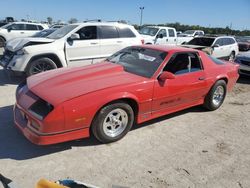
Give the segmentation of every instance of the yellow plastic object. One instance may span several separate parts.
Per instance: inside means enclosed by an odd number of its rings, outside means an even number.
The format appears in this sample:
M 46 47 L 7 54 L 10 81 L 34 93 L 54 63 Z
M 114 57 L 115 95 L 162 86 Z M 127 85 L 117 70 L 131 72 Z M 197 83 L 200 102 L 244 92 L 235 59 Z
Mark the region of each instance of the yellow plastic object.
M 45 179 L 41 179 L 41 181 L 40 179 L 36 186 L 36 188 L 68 188 L 68 187 L 60 185 L 56 183 L 49 181 Z

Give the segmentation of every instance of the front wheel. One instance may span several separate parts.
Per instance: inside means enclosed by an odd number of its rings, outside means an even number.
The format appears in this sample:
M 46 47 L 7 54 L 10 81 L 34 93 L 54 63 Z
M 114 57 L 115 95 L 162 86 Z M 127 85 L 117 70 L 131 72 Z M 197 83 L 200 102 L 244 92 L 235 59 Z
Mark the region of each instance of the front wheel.
M 205 98 L 204 107 L 212 111 L 218 109 L 222 104 L 225 98 L 227 90 L 226 89 L 226 82 L 224 80 L 220 80 L 216 82 L 210 90 L 206 97 Z
M 231 52 L 230 56 L 229 54 L 229 59 L 228 60 L 232 62 L 233 60 L 234 62 L 235 57 L 235 53 L 233 52 Z
M 106 106 L 101 109 L 94 119 L 92 125 L 92 131 L 94 135 L 100 142 L 104 143 L 108 143 L 120 140 L 122 138 L 125 136 L 132 126 L 134 121 L 134 114 L 133 110 L 130 105 L 127 104 L 122 102 L 116 102 L 118 103 L 113 103 Z
M 54 69 L 58 68 L 57 67 L 56 65 L 51 59 L 47 58 L 41 58 L 36 60 L 35 60 L 28 65 L 30 66 L 28 66 L 26 71 L 26 75 L 29 76 L 43 72 Z

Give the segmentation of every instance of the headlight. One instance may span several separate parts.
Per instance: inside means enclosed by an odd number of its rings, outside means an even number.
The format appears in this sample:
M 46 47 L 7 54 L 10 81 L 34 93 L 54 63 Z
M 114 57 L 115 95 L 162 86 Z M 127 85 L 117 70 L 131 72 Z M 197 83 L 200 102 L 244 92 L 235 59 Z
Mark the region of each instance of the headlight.
M 17 51 L 16 54 L 17 55 L 24 55 L 25 54 L 25 50 L 23 49 L 21 49 Z
M 38 99 L 29 109 L 30 112 L 39 119 L 41 120 L 45 118 L 53 109 L 53 106 L 47 102 L 41 99 Z

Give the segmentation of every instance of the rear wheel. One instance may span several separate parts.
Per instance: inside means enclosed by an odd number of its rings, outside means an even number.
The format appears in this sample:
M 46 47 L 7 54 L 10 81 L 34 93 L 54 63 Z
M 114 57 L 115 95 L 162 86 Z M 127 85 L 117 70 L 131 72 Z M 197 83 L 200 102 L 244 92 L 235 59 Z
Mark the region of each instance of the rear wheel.
M 116 103 L 110 104 L 102 108 L 96 116 L 93 121 L 92 126 L 92 131 L 94 135 L 100 142 L 104 143 L 108 143 L 113 142 L 119 140 L 125 136 L 132 126 L 134 121 L 134 114 L 133 110 L 130 105 L 127 104 L 122 102 L 118 102 Z
M 26 73 L 27 76 L 29 76 L 39 73 L 54 69 L 58 68 L 57 67 L 56 65 L 51 59 L 47 58 L 42 58 L 35 60 L 31 62 L 27 68 Z
M 0 47 L 4 47 L 6 40 L 2 37 L 0 37 Z
M 208 94 L 205 99 L 204 106 L 207 109 L 212 111 L 218 109 L 222 104 L 225 98 L 226 94 L 226 82 L 224 80 L 220 80 L 216 82 L 210 90 Z

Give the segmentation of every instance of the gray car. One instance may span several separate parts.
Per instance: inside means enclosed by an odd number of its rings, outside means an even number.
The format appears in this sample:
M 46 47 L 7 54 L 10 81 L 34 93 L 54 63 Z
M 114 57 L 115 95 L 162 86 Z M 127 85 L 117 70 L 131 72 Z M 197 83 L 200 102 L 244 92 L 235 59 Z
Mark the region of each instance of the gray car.
M 239 70 L 239 74 L 243 75 L 250 76 L 250 52 L 246 52 L 246 53 L 238 55 L 235 60 L 235 63 L 238 63 L 240 66 Z

